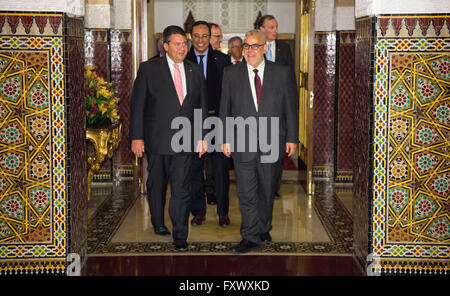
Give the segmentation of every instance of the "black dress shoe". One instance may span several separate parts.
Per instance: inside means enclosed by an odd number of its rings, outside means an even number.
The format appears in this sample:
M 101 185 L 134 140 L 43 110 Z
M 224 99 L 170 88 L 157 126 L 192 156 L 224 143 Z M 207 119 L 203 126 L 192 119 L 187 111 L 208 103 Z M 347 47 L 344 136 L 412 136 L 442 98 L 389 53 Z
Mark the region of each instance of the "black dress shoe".
M 237 254 L 241 254 L 246 253 L 252 251 L 257 251 L 261 249 L 260 245 L 243 239 L 239 244 L 231 248 L 231 253 Z
M 228 216 L 223 216 L 219 217 L 219 225 L 222 227 L 226 227 L 230 224 L 230 220 Z
M 187 251 L 188 247 L 187 242 L 185 241 L 175 241 L 174 244 L 175 250 L 178 251 L 182 252 Z
M 167 228 L 163 226 L 161 227 L 155 228 L 154 230 L 155 234 L 163 236 L 167 236 L 171 234 Z
M 191 221 L 191 225 L 193 226 L 197 226 L 202 224 L 205 220 L 205 216 L 203 215 L 195 215 L 193 219 Z
M 274 199 L 276 200 L 280 199 L 280 196 L 278 192 L 276 191 L 274 195 Z
M 260 238 L 262 242 L 267 243 L 272 241 L 272 239 L 269 233 L 269 232 L 265 233 L 260 234 Z

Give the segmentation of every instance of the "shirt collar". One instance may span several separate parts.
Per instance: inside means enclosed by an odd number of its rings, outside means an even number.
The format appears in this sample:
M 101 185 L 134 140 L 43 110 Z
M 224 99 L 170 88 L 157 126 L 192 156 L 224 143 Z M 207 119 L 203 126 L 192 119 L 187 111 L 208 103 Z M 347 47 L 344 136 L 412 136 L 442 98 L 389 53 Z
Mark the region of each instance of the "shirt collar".
M 256 68 L 255 68 L 248 63 L 247 64 L 249 71 L 254 71 L 252 70 L 257 69 L 259 74 L 260 72 L 261 74 L 261 70 L 262 72 L 265 66 L 265 59 L 263 59 L 262 63 Z
M 208 56 L 206 55 L 208 55 L 209 47 L 208 47 L 205 52 L 201 53 L 198 53 L 194 48 L 194 52 L 197 57 L 200 55 Z
M 167 53 L 166 55 L 169 66 L 174 66 L 172 65 L 176 64 L 169 56 Z M 185 64 L 182 62 L 177 64 L 181 66 Z

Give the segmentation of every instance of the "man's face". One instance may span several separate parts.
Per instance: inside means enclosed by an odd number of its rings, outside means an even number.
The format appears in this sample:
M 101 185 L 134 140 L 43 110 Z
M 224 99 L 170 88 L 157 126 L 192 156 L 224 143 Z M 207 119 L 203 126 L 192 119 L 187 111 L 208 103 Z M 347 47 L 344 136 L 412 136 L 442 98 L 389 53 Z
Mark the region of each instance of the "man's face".
M 242 57 L 242 44 L 240 40 L 233 40 L 231 43 L 230 48 L 229 48 L 231 56 L 235 59 L 238 60 Z
M 264 55 L 267 49 L 267 45 L 264 41 L 263 36 L 259 35 L 260 34 L 256 34 L 254 35 L 250 35 L 245 38 L 244 44 L 246 45 L 250 45 L 250 47 L 246 49 L 244 45 L 244 56 L 248 64 L 250 64 L 252 67 L 257 68 L 261 63 L 264 59 Z M 252 45 L 261 45 L 256 49 L 252 48 L 251 44 Z
M 179 63 L 183 62 L 187 54 L 188 50 L 187 41 L 185 36 L 178 34 L 174 34 L 170 36 L 170 40 L 169 43 L 164 43 L 164 49 L 168 55 L 175 63 Z
M 278 24 L 275 18 L 270 20 L 266 19 L 264 23 L 264 26 L 261 26 L 259 29 L 265 34 L 267 42 L 270 42 L 276 39 L 277 39 L 278 29 Z
M 206 51 L 208 49 L 209 45 L 210 35 L 208 27 L 205 25 L 198 25 L 193 28 L 192 33 L 192 44 L 197 52 L 202 53 Z
M 220 45 L 223 40 L 223 36 L 222 31 L 220 27 L 213 26 L 211 29 L 211 34 L 210 43 L 213 49 L 216 50 L 220 48 Z

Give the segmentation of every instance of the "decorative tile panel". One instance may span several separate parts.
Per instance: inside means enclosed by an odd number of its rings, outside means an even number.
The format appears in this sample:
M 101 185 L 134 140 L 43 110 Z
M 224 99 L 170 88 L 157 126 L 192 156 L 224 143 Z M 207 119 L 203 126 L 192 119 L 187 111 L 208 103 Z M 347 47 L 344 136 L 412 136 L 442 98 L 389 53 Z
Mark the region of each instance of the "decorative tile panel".
M 63 16 L 59 14 L 0 13 L 1 34 L 0 39 L 0 230 L 0 274 L 41 273 L 61 273 L 65 271 L 67 251 L 67 205 L 68 201 L 67 185 L 66 101 L 65 67 L 63 55 L 64 37 L 56 35 L 62 31 Z M 34 26 L 43 30 L 36 35 L 6 35 L 14 32 L 20 34 L 33 31 Z
M 334 156 L 334 113 L 335 103 L 334 105 L 336 62 L 336 34 L 333 32 L 316 32 L 314 50 L 315 54 L 314 61 L 314 117 L 314 146 L 313 177 L 321 177 L 330 178 L 333 176 Z
M 408 260 L 423 260 L 422 268 L 430 263 L 426 260 L 434 259 L 437 264 L 431 264 L 430 270 L 434 272 L 449 273 L 450 241 L 449 203 L 450 199 L 450 145 L 449 105 L 450 97 L 450 37 L 432 38 L 378 38 L 375 47 L 375 83 L 374 87 L 373 174 L 372 239 L 371 246 L 374 256 L 408 262 Z M 374 268 L 386 272 L 394 272 L 399 265 L 385 263 Z M 405 21 L 406 28 L 413 33 L 414 22 Z M 401 28 L 396 19 L 390 21 L 396 28 Z M 408 272 L 416 272 L 420 268 L 411 268 Z
M 353 182 L 353 160 L 354 112 L 354 100 L 355 66 L 355 31 L 342 31 L 338 33 L 337 66 L 338 75 L 337 76 L 336 94 L 335 127 L 336 138 L 335 147 L 335 182 Z

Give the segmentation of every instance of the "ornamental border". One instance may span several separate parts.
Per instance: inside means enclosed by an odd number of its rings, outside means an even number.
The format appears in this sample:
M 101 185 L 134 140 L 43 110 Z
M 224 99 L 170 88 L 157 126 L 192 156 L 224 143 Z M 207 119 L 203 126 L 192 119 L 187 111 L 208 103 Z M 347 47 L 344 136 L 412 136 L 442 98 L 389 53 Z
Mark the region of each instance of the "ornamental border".
M 389 52 L 421 53 L 434 52 L 441 53 L 450 52 L 450 38 L 377 38 L 375 46 L 374 108 L 373 119 L 374 123 L 373 140 L 373 189 L 372 218 L 372 227 L 373 231 L 372 235 L 371 246 L 374 256 L 397 258 L 420 259 L 448 259 L 450 255 L 450 245 L 437 243 L 433 244 L 403 243 L 387 243 L 387 215 L 388 211 L 387 204 L 388 170 L 388 163 L 387 150 L 388 141 L 389 85 Z
M 8 270 L 18 270 L 7 264 L 10 259 L 13 264 L 20 264 L 25 259 L 37 259 L 42 260 L 48 258 L 54 261 L 58 258 L 65 259 L 67 251 L 67 210 L 66 149 L 65 136 L 66 138 L 65 100 L 64 96 L 65 90 L 63 55 L 63 38 L 59 37 L 33 36 L 29 37 L 23 36 L 0 36 L 0 49 L 5 50 L 17 51 L 36 50 L 48 50 L 50 54 L 49 57 L 49 71 L 50 77 L 49 86 L 51 97 L 50 121 L 51 125 L 50 158 L 50 187 L 52 191 L 52 244 L 29 244 L 31 243 L 0 245 L 0 261 L 1 259 L 0 271 L 4 271 L 5 266 L 9 266 Z M 31 272 L 35 269 L 40 268 L 38 264 L 27 268 Z

